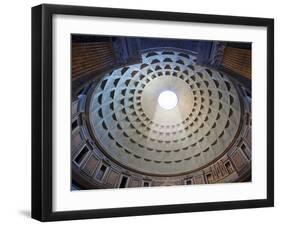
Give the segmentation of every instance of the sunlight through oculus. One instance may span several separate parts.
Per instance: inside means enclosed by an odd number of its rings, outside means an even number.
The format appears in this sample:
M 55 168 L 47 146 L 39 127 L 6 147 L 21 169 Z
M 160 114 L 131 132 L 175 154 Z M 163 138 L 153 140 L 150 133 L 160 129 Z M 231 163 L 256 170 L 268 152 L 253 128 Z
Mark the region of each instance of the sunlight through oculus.
M 168 90 L 161 92 L 158 98 L 158 104 L 163 108 L 167 110 L 174 109 L 172 108 L 176 107 L 177 103 L 178 103 L 178 99 L 177 95 L 173 92 Z

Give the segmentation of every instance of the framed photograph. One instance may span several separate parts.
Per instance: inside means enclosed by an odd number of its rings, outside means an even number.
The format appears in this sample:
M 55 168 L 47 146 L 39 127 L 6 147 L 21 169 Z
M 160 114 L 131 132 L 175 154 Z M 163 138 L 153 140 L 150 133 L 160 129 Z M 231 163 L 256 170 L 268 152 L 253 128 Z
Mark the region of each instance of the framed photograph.
M 246 208 L 269 207 L 274 205 L 274 58 L 274 19 L 152 11 L 43 4 L 32 8 L 32 217 L 41 221 L 46 221 L 142 215 Z

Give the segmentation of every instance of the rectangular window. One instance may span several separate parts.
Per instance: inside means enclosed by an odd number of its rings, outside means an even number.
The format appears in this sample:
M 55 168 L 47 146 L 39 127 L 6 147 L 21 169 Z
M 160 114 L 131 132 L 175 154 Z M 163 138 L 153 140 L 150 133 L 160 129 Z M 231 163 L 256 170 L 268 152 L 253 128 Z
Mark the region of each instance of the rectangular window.
M 143 184 L 144 187 L 149 187 L 150 186 L 150 182 L 146 181 L 144 181 Z
M 211 174 L 207 174 L 206 176 L 208 184 L 209 183 L 213 182 L 212 181 L 212 175 Z
M 186 185 L 192 185 L 192 179 L 187 179 L 185 182 Z
M 87 154 L 89 150 L 88 150 L 87 146 L 84 146 L 84 147 L 80 152 L 75 158 L 74 161 L 79 165 L 85 157 Z
M 250 160 L 250 156 L 247 150 L 247 148 L 245 144 L 242 144 L 241 147 L 241 149 L 248 160 Z
M 77 97 L 82 94 L 83 94 L 84 88 L 84 87 L 80 90 L 79 91 L 77 94 Z
M 72 130 L 75 130 L 77 128 L 78 124 L 77 120 L 76 120 L 72 122 Z
M 250 123 L 250 117 L 249 113 L 246 113 L 246 125 L 249 125 Z
M 250 91 L 249 93 L 246 89 L 245 91 L 246 95 L 251 101 L 251 96 Z
M 230 162 L 228 160 L 225 164 L 225 166 L 227 170 L 227 171 L 229 174 L 232 173 L 233 170 Z
M 100 182 L 102 180 L 105 174 L 107 167 L 105 165 L 101 165 L 101 166 L 98 173 L 97 172 L 96 179 L 98 179 Z
M 120 183 L 119 188 L 125 188 L 127 184 L 128 178 L 129 177 L 124 176 L 123 175 Z

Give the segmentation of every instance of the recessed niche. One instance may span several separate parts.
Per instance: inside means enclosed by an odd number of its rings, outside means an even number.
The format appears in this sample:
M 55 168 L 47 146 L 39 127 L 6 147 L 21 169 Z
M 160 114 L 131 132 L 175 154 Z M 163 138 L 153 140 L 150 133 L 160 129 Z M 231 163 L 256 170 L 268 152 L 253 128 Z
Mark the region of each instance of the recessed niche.
M 213 177 L 212 179 L 212 174 L 210 173 L 208 174 L 206 174 L 206 178 L 208 183 L 212 183 Z
M 224 164 L 226 169 L 229 174 L 231 174 L 233 171 L 232 165 L 231 165 L 230 161 L 226 161 L 228 162 L 224 162 L 226 163 Z
M 143 182 L 143 187 L 150 187 L 150 182 L 146 181 Z
M 186 179 L 185 181 L 185 185 L 192 185 L 193 184 L 192 179 Z
M 76 120 L 75 119 L 72 123 L 72 130 L 75 130 L 78 126 L 78 121 Z
M 76 162 L 79 166 L 83 160 L 86 156 L 89 151 L 90 150 L 86 147 L 88 146 L 84 146 L 83 148 L 75 158 L 74 160 L 75 164 Z
M 100 167 L 100 169 L 99 169 L 97 174 L 96 175 L 96 179 L 100 181 L 102 181 L 103 178 L 105 174 L 107 167 L 106 166 L 102 164 Z
M 119 186 L 119 188 L 125 188 L 127 186 L 128 178 L 127 176 L 122 175 L 121 180 Z

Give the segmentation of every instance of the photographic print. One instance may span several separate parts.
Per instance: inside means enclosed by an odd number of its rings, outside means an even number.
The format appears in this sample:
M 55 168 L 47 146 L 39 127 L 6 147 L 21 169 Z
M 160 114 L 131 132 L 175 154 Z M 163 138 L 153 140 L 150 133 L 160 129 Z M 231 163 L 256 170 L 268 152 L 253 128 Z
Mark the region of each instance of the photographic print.
M 237 42 L 205 40 L 174 39 L 139 37 L 110 36 L 71 34 L 71 96 L 72 100 L 71 121 L 71 190 L 169 186 L 188 186 L 221 183 L 251 182 L 251 115 L 251 72 L 252 44 L 248 42 Z
M 263 18 L 140 10 L 42 4 L 32 8 L 32 212 L 32 218 L 42 221 L 48 221 L 161 214 L 265 207 L 274 206 L 274 19 Z

